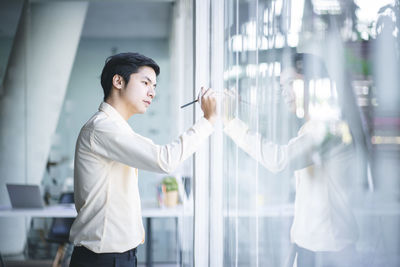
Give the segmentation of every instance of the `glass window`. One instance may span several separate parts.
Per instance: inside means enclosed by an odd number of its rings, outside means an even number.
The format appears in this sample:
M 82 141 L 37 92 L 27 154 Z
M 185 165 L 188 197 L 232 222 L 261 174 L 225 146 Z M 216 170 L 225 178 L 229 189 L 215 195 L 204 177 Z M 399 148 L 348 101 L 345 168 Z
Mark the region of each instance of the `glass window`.
M 398 38 L 399 4 L 390 0 L 377 3 L 368 1 L 272 0 L 226 0 L 225 6 L 224 87 L 226 93 L 223 114 L 225 123 L 224 152 L 224 266 L 281 266 L 296 261 L 298 266 L 364 266 L 372 262 L 373 266 L 395 266 L 399 264 L 397 253 L 400 245 L 395 237 L 399 232 L 399 182 L 397 178 L 400 146 L 398 73 L 399 67 Z

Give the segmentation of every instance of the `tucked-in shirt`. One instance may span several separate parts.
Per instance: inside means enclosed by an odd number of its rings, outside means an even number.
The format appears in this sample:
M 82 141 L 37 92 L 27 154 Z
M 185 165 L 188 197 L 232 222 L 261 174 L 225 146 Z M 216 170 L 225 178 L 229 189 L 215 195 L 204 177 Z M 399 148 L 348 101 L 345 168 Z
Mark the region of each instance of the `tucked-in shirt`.
M 124 252 L 138 246 L 144 239 L 144 228 L 142 223 L 141 208 L 138 186 L 138 169 L 162 173 L 168 173 L 174 170 L 179 164 L 190 156 L 207 138 L 213 131 L 213 127 L 208 120 L 202 118 L 173 142 L 167 145 L 156 145 L 149 139 L 134 132 L 127 122 L 111 105 L 103 102 L 100 106 L 98 111 L 81 129 L 76 145 L 74 175 L 74 182 L 75 204 L 78 214 L 72 226 L 70 233 L 70 240 L 77 246 L 84 246 L 94 252 L 99 253 Z
M 352 143 L 343 142 L 343 138 L 338 138 L 328 134 L 326 124 L 318 121 L 308 121 L 299 131 L 298 136 L 290 140 L 287 145 L 280 145 L 264 140 L 259 134 L 250 132 L 245 124 L 238 119 L 234 119 L 227 124 L 224 130 L 226 134 L 232 138 L 238 146 L 272 172 L 278 172 L 288 168 L 295 170 L 296 188 L 296 195 L 294 205 L 294 218 L 291 230 L 291 241 L 301 247 L 314 251 L 338 251 L 356 242 L 358 235 L 357 227 L 350 203 L 349 197 L 351 188 L 349 186 L 355 178 L 353 168 L 355 154 Z

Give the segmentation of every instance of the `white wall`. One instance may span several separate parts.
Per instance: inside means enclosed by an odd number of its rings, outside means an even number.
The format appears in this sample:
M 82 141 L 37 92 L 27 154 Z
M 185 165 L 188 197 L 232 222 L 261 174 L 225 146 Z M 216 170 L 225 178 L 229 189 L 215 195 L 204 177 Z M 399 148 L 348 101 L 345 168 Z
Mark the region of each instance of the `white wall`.
M 1 172 L 0 183 L 0 204 L 9 204 L 8 198 L 5 187 L 5 183 L 39 183 L 43 174 L 50 147 L 50 138 L 55 130 L 57 121 L 79 40 L 88 3 L 82 2 L 72 3 L 58 2 L 56 3 L 27 3 L 24 8 L 9 58 L 3 88 L 0 99 L 0 168 Z M 0 235 L 5 242 L 0 242 L 0 250 L 4 253 L 14 253 L 22 251 L 25 239 L 25 224 L 22 218 L 1 218 L 0 223 Z

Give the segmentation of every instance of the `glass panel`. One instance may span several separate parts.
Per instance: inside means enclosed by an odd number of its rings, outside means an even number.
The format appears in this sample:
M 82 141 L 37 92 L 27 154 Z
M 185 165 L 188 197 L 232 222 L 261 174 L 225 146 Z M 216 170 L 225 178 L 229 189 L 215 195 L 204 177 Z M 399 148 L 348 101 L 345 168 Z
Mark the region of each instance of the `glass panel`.
M 400 260 L 396 252 L 400 249 L 398 238 L 399 230 L 399 182 L 397 178 L 400 147 L 398 71 L 399 61 L 398 45 L 399 5 L 397 1 L 383 1 L 375 4 L 369 1 L 271 0 L 225 0 L 224 86 L 226 93 L 224 111 L 225 130 L 224 151 L 224 266 L 292 266 L 294 261 L 299 266 L 364 266 L 368 263 L 374 266 L 398 266 Z

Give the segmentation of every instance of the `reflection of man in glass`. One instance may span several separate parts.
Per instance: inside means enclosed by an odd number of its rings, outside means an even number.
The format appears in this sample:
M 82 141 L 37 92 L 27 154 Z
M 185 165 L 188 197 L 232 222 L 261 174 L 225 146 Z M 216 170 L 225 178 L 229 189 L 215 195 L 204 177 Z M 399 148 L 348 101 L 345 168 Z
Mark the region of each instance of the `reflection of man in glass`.
M 279 172 L 286 169 L 295 170 L 296 184 L 296 194 L 294 206 L 294 219 L 291 229 L 291 240 L 297 251 L 297 266 L 301 267 L 326 266 L 356 266 L 354 260 L 356 256 L 354 245 L 358 236 L 356 223 L 350 206 L 349 191 L 353 188 L 349 185 L 354 181 L 353 168 L 355 154 L 351 136 L 346 123 L 338 118 L 338 114 L 322 105 L 313 105 L 314 116 L 308 112 L 309 106 L 301 107 L 297 106 L 299 92 L 309 84 L 313 83 L 314 93 L 318 90 L 327 90 L 332 92 L 325 67 L 320 59 L 310 54 L 296 54 L 291 60 L 290 66 L 283 64 L 280 79 L 283 97 L 291 110 L 304 116 L 306 122 L 300 129 L 297 136 L 293 138 L 285 145 L 279 145 L 265 140 L 257 133 L 251 133 L 243 122 L 236 118 L 227 123 L 225 131 L 236 143 L 240 147 L 272 172 Z M 316 104 L 322 101 L 317 98 Z

